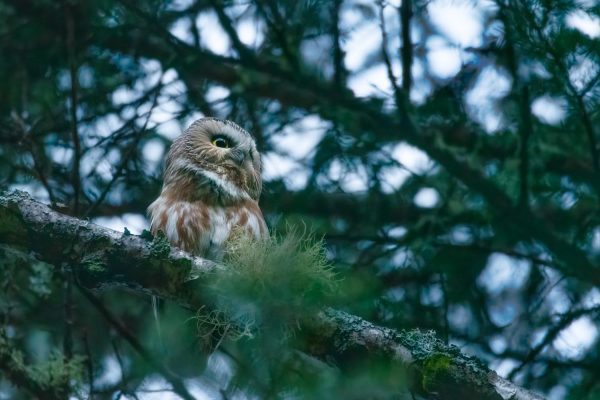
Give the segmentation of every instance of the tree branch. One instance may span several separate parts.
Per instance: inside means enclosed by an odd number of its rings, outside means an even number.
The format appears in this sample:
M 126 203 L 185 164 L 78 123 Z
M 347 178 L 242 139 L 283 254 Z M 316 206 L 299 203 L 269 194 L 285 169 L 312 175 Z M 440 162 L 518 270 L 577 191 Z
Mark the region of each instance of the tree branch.
M 404 98 L 407 98 L 407 95 L 400 91 L 402 90 L 398 87 L 397 80 L 394 74 L 390 58 L 387 50 L 388 42 L 388 38 L 387 34 L 385 21 L 385 17 L 384 13 L 386 4 L 383 0 L 378 1 L 379 26 L 382 38 L 382 42 L 381 49 L 384 62 L 387 71 L 388 79 L 393 89 L 396 103 L 399 108 L 404 102 Z
M 207 282 L 213 272 L 224 267 L 170 247 L 162 237 L 152 238 L 120 233 L 55 212 L 48 207 L 37 202 L 24 192 L 0 193 L 0 242 L 32 252 L 41 260 L 53 264 L 69 261 L 80 284 L 91 289 L 114 287 L 125 287 L 138 292 L 149 293 L 167 298 L 189 309 L 196 310 L 203 306 L 201 284 Z M 508 399 L 529 400 L 543 398 L 501 378 L 477 360 L 463 355 L 456 346 L 447 346 L 430 332 L 426 333 L 418 331 L 400 332 L 377 326 L 360 318 L 340 311 L 325 309 L 300 328 L 308 336 L 304 351 L 320 358 L 335 361 L 341 365 L 349 358 L 359 356 L 361 361 L 374 356 L 383 357 L 409 371 L 416 377 L 411 383 L 411 389 L 429 398 L 444 399 Z
M 399 12 L 401 27 L 401 33 L 402 45 L 401 50 L 402 72 L 402 87 L 407 97 L 407 101 L 409 101 L 410 92 L 412 83 L 412 77 L 413 49 L 410 28 L 410 22 L 413 13 L 412 8 L 412 0 L 403 0 L 400 7 Z
M 81 148 L 78 127 L 77 113 L 78 101 L 78 86 L 77 67 L 75 41 L 75 27 L 74 4 L 68 3 L 66 7 L 67 47 L 68 53 L 70 80 L 70 111 L 71 137 L 74 147 L 73 174 L 73 178 L 74 202 L 73 211 L 76 216 L 79 212 L 79 203 L 81 188 L 80 168 L 81 154 Z
M 333 81 L 335 86 L 339 88 L 344 87 L 346 83 L 347 73 L 344 63 L 344 52 L 342 48 L 342 33 L 340 27 L 340 11 L 342 6 L 343 0 L 334 0 L 331 5 L 332 30 L 333 52 L 333 66 L 334 70 Z

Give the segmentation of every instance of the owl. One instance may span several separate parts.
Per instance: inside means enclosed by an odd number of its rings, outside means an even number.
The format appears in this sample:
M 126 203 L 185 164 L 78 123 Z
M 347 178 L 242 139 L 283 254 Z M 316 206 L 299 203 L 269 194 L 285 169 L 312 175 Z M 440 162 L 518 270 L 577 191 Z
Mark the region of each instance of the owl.
M 264 219 L 258 204 L 262 186 L 261 177 L 261 162 L 253 137 L 241 127 L 231 121 L 212 118 L 203 118 L 196 121 L 179 137 L 173 142 L 166 157 L 162 190 L 158 198 L 148 207 L 152 233 L 163 232 L 171 244 L 196 255 L 215 260 L 222 259 L 224 243 L 236 232 L 242 232 L 258 239 L 265 237 L 268 233 Z

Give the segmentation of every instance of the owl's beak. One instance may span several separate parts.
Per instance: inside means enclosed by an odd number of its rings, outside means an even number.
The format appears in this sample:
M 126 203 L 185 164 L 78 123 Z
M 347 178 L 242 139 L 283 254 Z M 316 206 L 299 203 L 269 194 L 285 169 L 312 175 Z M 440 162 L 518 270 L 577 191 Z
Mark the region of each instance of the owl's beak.
M 239 165 L 241 166 L 244 162 L 247 157 L 247 152 L 241 149 L 237 148 L 238 149 L 232 149 L 230 153 L 231 158 Z

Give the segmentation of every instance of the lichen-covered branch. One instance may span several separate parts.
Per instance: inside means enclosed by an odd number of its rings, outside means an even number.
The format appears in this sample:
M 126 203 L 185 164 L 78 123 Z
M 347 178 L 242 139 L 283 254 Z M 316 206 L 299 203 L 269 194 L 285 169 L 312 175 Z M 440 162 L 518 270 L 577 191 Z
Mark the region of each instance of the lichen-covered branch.
M 476 358 L 466 356 L 455 346 L 448 346 L 438 339 L 432 331 L 424 332 L 419 330 L 399 331 L 377 326 L 361 318 L 336 310 L 328 309 L 319 316 L 313 329 L 316 334 L 315 342 L 321 345 L 310 349 L 311 354 L 344 359 L 360 354 L 367 353 L 378 356 L 383 356 L 408 367 L 415 375 L 414 388 L 427 398 L 444 399 L 501 399 L 528 400 L 543 399 L 543 397 L 520 387 L 502 378 Z
M 215 264 L 208 260 L 193 257 L 182 251 L 171 247 L 163 237 L 139 236 L 131 235 L 127 231 L 123 234 L 94 224 L 58 213 L 32 199 L 25 192 L 17 192 L 0 195 L 0 242 L 32 252 L 41 260 L 57 266 L 67 264 L 71 266 L 81 284 L 94 289 L 113 286 L 120 286 L 169 298 L 177 297 L 177 301 L 192 303 L 195 295 L 189 290 L 181 290 L 188 288 L 185 282 L 191 278 L 214 270 Z
M 80 284 L 93 289 L 124 287 L 137 291 L 150 293 L 169 299 L 194 310 L 206 305 L 202 300 L 202 284 L 207 282 L 212 272 L 222 267 L 208 260 L 195 257 L 169 246 L 165 238 L 124 234 L 55 212 L 22 192 L 0 193 L 0 243 L 29 252 L 42 261 L 55 265 L 69 264 Z M 430 333 L 418 331 L 401 332 L 377 326 L 358 317 L 337 310 L 327 309 L 317 314 L 311 321 L 304 322 L 301 328 L 308 338 L 302 350 L 320 358 L 335 362 L 342 370 L 346 360 L 365 360 L 371 357 L 383 358 L 405 370 L 411 377 L 412 390 L 420 397 L 442 399 L 513 399 L 526 400 L 543 398 L 503 379 L 475 359 L 464 355 L 455 347 L 446 345 Z

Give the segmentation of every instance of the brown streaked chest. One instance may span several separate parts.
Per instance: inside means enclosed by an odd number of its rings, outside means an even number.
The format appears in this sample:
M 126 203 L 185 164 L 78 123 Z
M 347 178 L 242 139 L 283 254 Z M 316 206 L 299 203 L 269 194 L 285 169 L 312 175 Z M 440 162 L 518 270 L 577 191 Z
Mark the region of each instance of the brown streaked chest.
M 226 206 L 207 204 L 201 201 L 179 201 L 159 197 L 149 208 L 152 220 L 151 225 L 152 233 L 162 230 L 171 243 L 185 250 L 201 256 L 217 259 L 221 257 L 224 243 L 229 239 L 234 231 L 241 230 L 258 239 L 266 236 L 268 232 L 263 216 L 256 202 L 249 200 Z

